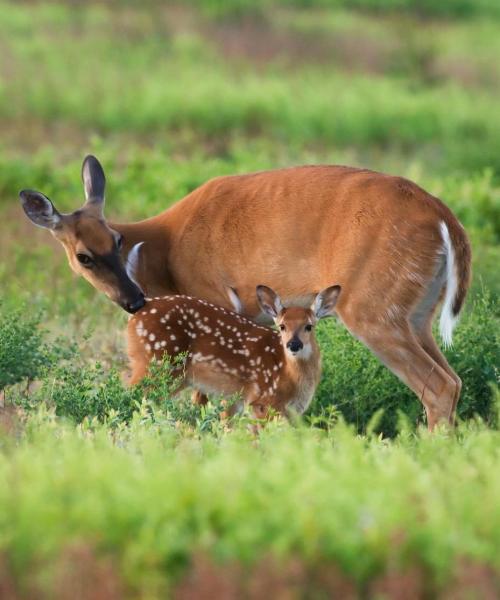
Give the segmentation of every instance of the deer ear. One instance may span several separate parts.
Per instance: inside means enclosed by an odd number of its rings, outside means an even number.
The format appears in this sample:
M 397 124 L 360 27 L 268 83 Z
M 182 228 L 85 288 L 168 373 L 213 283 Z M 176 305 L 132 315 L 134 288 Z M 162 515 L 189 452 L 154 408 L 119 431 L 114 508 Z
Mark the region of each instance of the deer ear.
M 338 284 L 327 288 L 318 293 L 311 307 L 311 309 L 315 314 L 318 319 L 333 315 L 335 312 L 335 308 L 341 288 Z
M 105 189 L 105 185 L 106 181 L 103 169 L 97 158 L 91 155 L 85 157 L 82 166 L 82 180 L 87 204 L 101 207 L 101 211 L 104 203 Z
M 126 260 L 125 269 L 128 276 L 139 288 L 138 278 L 140 259 L 140 250 L 144 242 L 139 242 L 133 246 L 128 255 Z
M 283 306 L 281 300 L 277 294 L 272 289 L 268 287 L 263 285 L 259 285 L 256 289 L 257 297 L 259 305 L 263 312 L 269 315 L 274 319 L 276 319 L 279 313 L 283 310 Z
M 243 306 L 240 298 L 235 288 L 230 286 L 226 286 L 225 290 L 230 301 L 233 307 L 234 312 L 241 314 L 243 313 Z
M 41 193 L 33 190 L 22 190 L 19 195 L 24 211 L 29 219 L 36 225 L 42 227 L 52 230 L 55 230 L 61 226 L 62 222 L 62 216 L 55 208 L 51 201 L 47 197 Z

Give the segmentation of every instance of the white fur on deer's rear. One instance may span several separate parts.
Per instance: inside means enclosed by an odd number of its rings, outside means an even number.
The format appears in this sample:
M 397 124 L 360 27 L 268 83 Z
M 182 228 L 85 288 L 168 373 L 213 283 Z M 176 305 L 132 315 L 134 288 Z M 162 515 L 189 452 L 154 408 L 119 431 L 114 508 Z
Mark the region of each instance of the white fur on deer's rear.
M 141 242 L 134 245 L 128 254 L 125 268 L 128 276 L 139 288 L 140 286 L 137 281 L 137 276 L 139 261 L 139 254 L 141 246 L 145 242 Z
M 440 317 L 440 333 L 445 346 L 448 347 L 452 345 L 452 332 L 459 316 L 453 316 L 453 305 L 457 292 L 458 285 L 457 272 L 457 267 L 455 261 L 455 252 L 449 234 L 448 228 L 444 221 L 441 221 L 440 228 L 443 241 L 443 252 L 446 262 L 446 290 Z

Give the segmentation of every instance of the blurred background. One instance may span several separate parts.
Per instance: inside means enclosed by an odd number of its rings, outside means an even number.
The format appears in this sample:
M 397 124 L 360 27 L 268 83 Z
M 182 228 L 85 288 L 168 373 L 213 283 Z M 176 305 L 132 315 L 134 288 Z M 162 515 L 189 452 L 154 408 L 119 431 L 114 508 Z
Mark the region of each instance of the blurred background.
M 122 329 L 127 316 L 70 271 L 61 246 L 25 218 L 16 195 L 26 186 L 46 193 L 61 211 L 75 210 L 83 201 L 80 172 L 82 158 L 89 152 L 96 154 L 104 165 L 108 182 L 106 208 L 108 218 L 125 221 L 152 216 L 213 176 L 309 163 L 349 164 L 407 176 L 447 203 L 463 222 L 473 242 L 474 278 L 468 306 L 486 296 L 492 301 L 481 314 L 498 316 L 500 212 L 500 2 L 496 0 L 195 0 L 169 3 L 151 0 L 142 2 L 0 2 L 0 287 L 4 307 L 26 301 L 29 307 L 45 309 L 44 320 L 51 331 L 69 333 L 88 342 L 89 357 L 123 357 Z M 350 404 L 357 391 L 350 387 L 341 392 Z M 353 355 L 346 353 L 346 378 L 350 378 Z M 379 392 L 366 389 L 366 400 Z M 468 337 L 461 352 L 471 345 Z M 476 376 L 485 378 L 480 366 Z M 410 395 L 408 405 L 417 406 Z

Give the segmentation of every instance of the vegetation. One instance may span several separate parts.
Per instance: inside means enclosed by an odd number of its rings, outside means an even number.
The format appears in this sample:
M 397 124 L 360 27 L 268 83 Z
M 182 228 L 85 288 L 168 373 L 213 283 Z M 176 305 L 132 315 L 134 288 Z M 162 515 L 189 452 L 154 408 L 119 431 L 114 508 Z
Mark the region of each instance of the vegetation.
M 76 430 L 45 411 L 29 420 L 19 441 L 4 439 L 0 459 L 0 531 L 6 559 L 3 572 L 23 590 L 39 588 L 52 598 L 55 590 L 70 597 L 68 587 L 85 579 L 90 589 L 114 589 L 107 597 L 120 597 L 123 589 L 133 596 L 158 598 L 185 593 L 189 597 L 217 597 L 221 590 L 230 589 L 237 598 L 245 589 L 251 598 L 261 598 L 264 590 L 275 589 L 284 596 L 347 597 L 396 591 L 418 597 L 461 591 L 494 598 L 499 565 L 500 522 L 498 470 L 500 466 L 499 433 L 473 421 L 453 433 L 413 434 L 404 429 L 392 444 L 372 435 L 360 437 L 342 422 L 327 430 L 300 426 L 297 430 L 278 422 L 269 424 L 256 441 L 245 427 L 236 427 L 229 433 L 217 428 L 203 437 L 143 408 L 127 428 L 112 428 L 89 421 Z
M 500 593 L 498 548 L 500 544 L 498 394 L 500 356 L 500 201 L 499 92 L 500 12 L 496 0 L 334 0 L 203 0 L 176 3 L 144 2 L 0 2 L 0 555 L 0 596 L 73 598 L 80 585 L 90 597 L 166 597 L 261 597 L 271 590 L 276 597 L 459 597 L 494 597 Z M 159 212 L 211 177 L 303 163 L 353 164 L 407 176 L 446 202 L 462 221 L 472 241 L 474 278 L 468 302 L 447 357 L 464 382 L 457 430 L 426 434 L 420 402 L 333 319 L 320 325 L 319 337 L 323 355 L 323 378 L 308 416 L 296 423 L 273 422 L 257 435 L 247 415 L 229 424 L 219 417 L 224 406 L 215 398 L 206 408 L 192 407 L 188 397 L 173 398 L 169 364 L 160 364 L 145 385 L 132 389 L 123 384 L 125 314 L 71 273 L 61 249 L 25 219 L 16 197 L 22 187 L 41 189 L 63 211 L 75 210 L 83 200 L 79 172 L 83 156 L 91 151 L 102 159 L 108 180 L 105 214 L 114 220 L 137 220 Z

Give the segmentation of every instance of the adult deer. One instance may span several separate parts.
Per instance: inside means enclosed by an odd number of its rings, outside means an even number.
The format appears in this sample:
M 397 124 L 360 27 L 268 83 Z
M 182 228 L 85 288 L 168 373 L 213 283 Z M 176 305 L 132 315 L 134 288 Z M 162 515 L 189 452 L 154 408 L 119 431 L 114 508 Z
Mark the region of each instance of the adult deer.
M 264 318 L 255 299 L 254 288 L 260 283 L 273 286 L 287 304 L 310 305 L 314 294 L 334 280 L 343 290 L 335 309 L 345 327 L 416 393 L 425 408 L 430 429 L 441 419 L 451 423 L 462 385 L 432 337 L 431 324 L 438 302 L 443 301 L 439 328 L 445 343 L 450 344 L 452 331 L 469 287 L 471 254 L 467 234 L 451 211 L 440 201 L 407 179 L 344 166 L 305 166 L 251 174 L 216 178 L 200 186 L 178 203 L 155 217 L 131 224 L 108 223 L 103 216 L 105 175 L 96 157 L 89 156 L 83 161 L 82 177 L 87 201 L 81 209 L 62 216 L 47 197 L 37 191 L 23 190 L 20 195 L 25 212 L 34 223 L 47 228 L 63 243 L 72 269 L 130 312 L 138 311 L 145 304 L 141 289 L 151 296 L 162 296 L 171 293 L 189 294 L 230 308 L 226 289 L 236 289 L 245 309 L 245 314 L 256 319 Z M 142 241 L 142 258 L 136 285 L 127 275 L 124 266 L 131 248 Z

